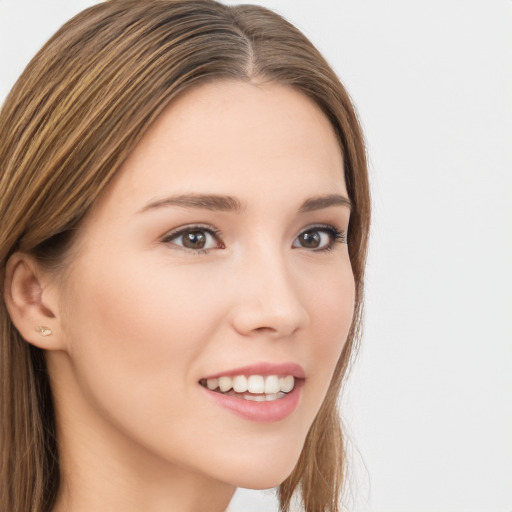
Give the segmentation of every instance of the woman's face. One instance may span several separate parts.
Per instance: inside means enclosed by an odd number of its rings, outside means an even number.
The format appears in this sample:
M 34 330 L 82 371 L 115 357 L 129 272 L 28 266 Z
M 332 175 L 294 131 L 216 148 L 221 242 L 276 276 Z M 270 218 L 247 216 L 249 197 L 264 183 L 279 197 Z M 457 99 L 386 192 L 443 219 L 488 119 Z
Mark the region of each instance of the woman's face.
M 237 486 L 257 488 L 272 487 L 285 479 L 295 466 L 307 433 L 324 398 L 351 323 L 354 303 L 354 282 L 346 241 L 350 213 L 339 145 L 329 121 L 312 101 L 292 89 L 281 86 L 215 82 L 189 91 L 173 102 L 144 137 L 82 225 L 60 295 L 60 333 L 64 350 L 49 354 L 49 365 L 55 394 L 60 428 L 65 439 L 74 428 L 82 431 L 81 441 L 91 451 L 102 449 L 134 465 L 152 460 L 163 466 L 199 474 Z

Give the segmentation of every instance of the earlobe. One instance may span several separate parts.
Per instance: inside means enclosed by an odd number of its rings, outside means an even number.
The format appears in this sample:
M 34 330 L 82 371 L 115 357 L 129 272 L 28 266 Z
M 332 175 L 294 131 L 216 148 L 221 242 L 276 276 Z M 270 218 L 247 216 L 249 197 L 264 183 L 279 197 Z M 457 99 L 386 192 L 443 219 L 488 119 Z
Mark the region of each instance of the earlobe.
M 10 316 L 15 326 L 26 341 L 42 349 L 51 350 L 60 349 L 59 338 L 56 334 L 58 330 L 58 324 L 57 305 L 53 303 L 51 296 L 43 281 L 43 273 L 35 259 L 31 256 L 23 253 L 15 253 L 10 257 L 6 267 L 4 298 Z

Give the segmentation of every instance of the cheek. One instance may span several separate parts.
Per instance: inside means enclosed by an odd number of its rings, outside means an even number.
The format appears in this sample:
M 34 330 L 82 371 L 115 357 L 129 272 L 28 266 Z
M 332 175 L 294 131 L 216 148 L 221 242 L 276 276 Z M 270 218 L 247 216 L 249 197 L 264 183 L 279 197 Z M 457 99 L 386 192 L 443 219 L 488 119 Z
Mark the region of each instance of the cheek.
M 332 273 L 330 279 L 325 281 L 323 288 L 311 293 L 309 297 L 311 316 L 311 339 L 308 345 L 308 359 L 314 368 L 315 389 L 318 408 L 323 397 L 326 393 L 332 379 L 333 373 L 347 339 L 348 334 L 353 320 L 355 293 L 354 281 L 351 268 L 347 267 L 343 272 Z
M 353 318 L 354 308 L 354 284 L 353 279 L 345 279 L 336 286 L 334 285 L 319 297 L 316 303 L 318 324 L 319 339 L 324 340 L 316 346 L 319 356 L 323 356 L 328 360 L 336 362 L 345 344 Z
M 87 341 L 87 349 L 99 348 L 104 356 L 109 355 L 128 362 L 132 359 L 137 368 L 144 369 L 149 364 L 159 363 L 152 358 L 155 353 L 170 354 L 186 354 L 194 349 L 194 343 L 187 343 L 186 340 L 192 340 L 200 324 L 194 321 L 197 311 L 201 309 L 200 302 L 202 296 L 179 271 L 172 272 L 167 268 L 158 267 L 133 259 L 125 258 L 114 265 L 103 264 L 103 260 L 93 261 L 79 276 L 72 302 L 77 304 L 69 316 L 75 324 L 77 317 L 82 325 L 89 324 L 87 335 L 95 338 L 94 343 Z M 72 333 L 77 331 L 76 325 L 70 325 Z
M 158 271 L 138 272 L 125 260 L 121 265 L 110 267 L 89 265 L 79 281 L 80 293 L 75 294 L 72 310 L 67 316 L 73 323 L 67 322 L 69 350 L 78 382 L 89 402 L 118 421 L 136 427 L 137 418 L 144 417 L 162 422 L 173 411 L 186 409 L 186 398 L 194 381 L 194 361 L 207 342 L 211 324 L 205 313 L 198 300 L 199 296 L 182 282 L 179 275 Z
M 310 287 L 310 293 L 308 299 L 313 330 L 318 333 L 320 343 L 316 348 L 322 352 L 332 353 L 341 352 L 353 318 L 355 298 L 355 284 L 351 267 L 348 261 L 340 268 L 327 273 L 322 282 L 322 286 Z

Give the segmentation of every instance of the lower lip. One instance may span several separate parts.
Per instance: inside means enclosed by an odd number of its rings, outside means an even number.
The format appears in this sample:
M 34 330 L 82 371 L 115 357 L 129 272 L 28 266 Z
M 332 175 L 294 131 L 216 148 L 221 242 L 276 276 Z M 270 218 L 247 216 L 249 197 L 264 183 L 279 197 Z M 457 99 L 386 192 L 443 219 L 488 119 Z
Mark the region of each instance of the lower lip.
M 301 388 L 304 382 L 303 380 L 296 380 L 294 389 L 282 398 L 267 402 L 257 402 L 225 395 L 221 393 L 213 391 L 201 386 L 201 389 L 218 405 L 247 420 L 258 422 L 276 422 L 284 419 L 290 415 L 297 407 L 301 396 Z

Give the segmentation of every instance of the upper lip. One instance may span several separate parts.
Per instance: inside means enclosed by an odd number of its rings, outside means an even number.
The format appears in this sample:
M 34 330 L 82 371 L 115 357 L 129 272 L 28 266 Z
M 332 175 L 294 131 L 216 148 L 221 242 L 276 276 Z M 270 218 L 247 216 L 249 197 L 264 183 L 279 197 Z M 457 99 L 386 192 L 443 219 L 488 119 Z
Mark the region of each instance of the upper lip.
M 279 363 L 261 362 L 241 367 L 225 370 L 203 377 L 205 379 L 209 379 L 218 378 L 224 376 L 255 375 L 270 376 L 268 375 L 286 376 L 290 375 L 298 379 L 305 379 L 305 371 L 301 366 L 295 363 L 289 362 Z

